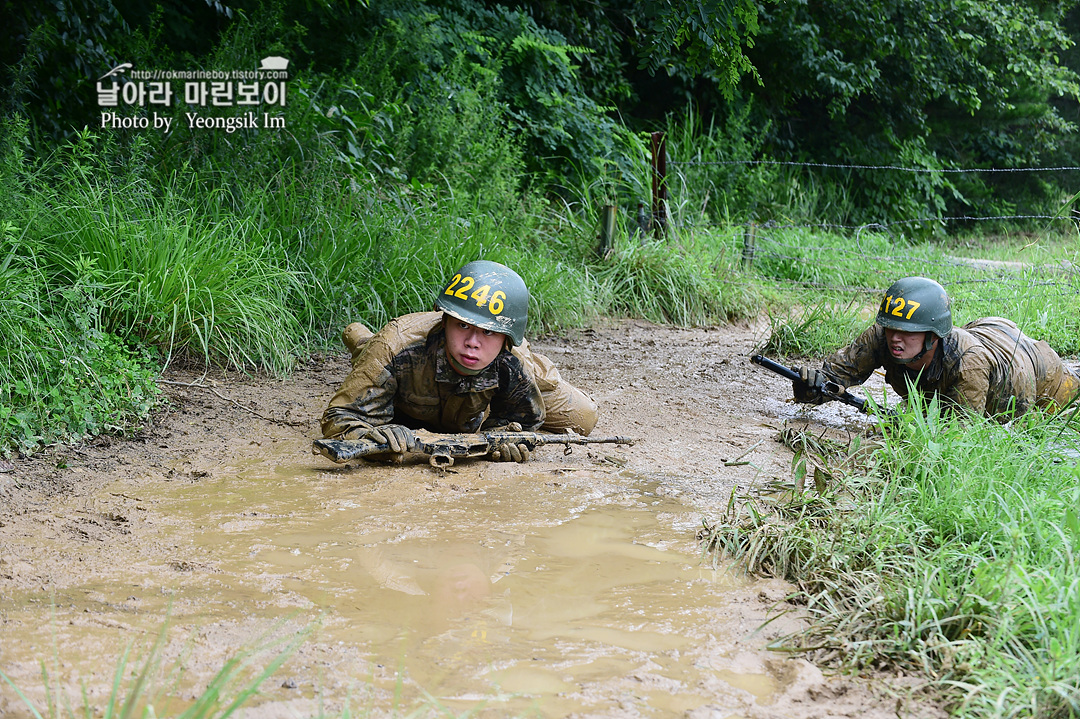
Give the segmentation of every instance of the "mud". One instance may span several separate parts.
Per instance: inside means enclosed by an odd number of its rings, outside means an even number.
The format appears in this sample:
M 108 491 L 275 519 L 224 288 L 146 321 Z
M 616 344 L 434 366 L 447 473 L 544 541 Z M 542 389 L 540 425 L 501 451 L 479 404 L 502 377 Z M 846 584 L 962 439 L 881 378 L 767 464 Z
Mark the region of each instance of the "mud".
M 121 656 L 131 647 L 128 676 L 158 640 L 163 664 L 156 676 L 173 715 L 204 690 L 216 671 L 241 650 L 299 637 L 298 645 L 250 703 L 244 717 L 337 716 L 345 709 L 371 716 L 473 712 L 478 716 L 738 717 L 765 718 L 944 716 L 912 693 L 912 679 L 882 676 L 832 676 L 807 662 L 767 648 L 804 621 L 784 597 L 793 589 L 779 580 L 754 580 L 701 557 L 694 536 L 702 521 L 716 517 L 735 492 L 776 479 L 791 482 L 791 452 L 779 439 L 786 422 L 803 411 L 788 403 L 789 384 L 748 362 L 761 330 L 749 326 L 682 330 L 639 322 L 615 321 L 559 338 L 537 338 L 532 344 L 600 403 L 601 417 L 594 434 L 635 436 L 643 440 L 632 447 L 540 447 L 527 465 L 468 462 L 440 471 L 423 464 L 337 466 L 309 453 L 319 414 L 348 369 L 346 354 L 313 358 L 284 382 L 171 369 L 162 384 L 170 405 L 137 437 L 49 451 L 0 466 L 0 669 L 42 709 L 46 704 L 40 662 L 49 669 L 49 687 L 80 707 L 82 685 L 92 707 L 103 708 Z M 858 433 L 867 422 L 845 406 L 811 409 L 810 421 Z M 14 691 L 0 685 L 0 716 L 28 715 Z M 274 653 L 264 648 L 253 655 L 255 668 L 267 666 Z M 170 685 L 170 669 L 184 670 Z

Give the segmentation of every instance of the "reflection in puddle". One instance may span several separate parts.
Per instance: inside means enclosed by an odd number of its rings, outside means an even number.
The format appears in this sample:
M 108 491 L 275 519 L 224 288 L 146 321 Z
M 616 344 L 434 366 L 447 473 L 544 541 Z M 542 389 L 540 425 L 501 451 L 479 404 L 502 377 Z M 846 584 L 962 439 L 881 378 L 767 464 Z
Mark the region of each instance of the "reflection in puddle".
M 152 633 L 171 611 L 173 624 L 193 627 L 227 626 L 256 619 L 267 623 L 284 617 L 321 618 L 315 641 L 321 646 L 352 649 L 362 656 L 368 669 L 350 678 L 373 692 L 370 707 L 383 711 L 414 706 L 427 693 L 440 704 L 460 712 L 497 697 L 495 716 L 510 710 L 548 716 L 612 710 L 629 702 L 647 715 L 684 712 L 715 700 L 701 688 L 718 680 L 763 700 L 777 688 L 770 677 L 710 669 L 697 653 L 717 627 L 713 614 L 737 580 L 700 562 L 694 531 L 702 517 L 675 499 L 653 495 L 654 483 L 583 468 L 570 476 L 513 476 L 484 465 L 453 477 L 464 489 L 424 468 L 327 472 L 287 457 L 226 472 L 198 484 L 162 484 L 137 491 L 162 519 L 157 541 L 177 548 L 171 571 L 151 556 L 141 556 L 55 598 L 66 660 L 92 663 L 93 646 L 122 647 L 132 636 L 114 629 L 131 624 Z M 4 665 L 32 663 L 52 641 L 31 617 L 42 616 L 41 597 L 26 596 L 6 613 L 18 630 L 4 629 Z M 318 685 L 320 668 L 300 664 L 293 673 L 308 672 Z M 103 620 L 97 623 L 67 621 L 82 612 Z

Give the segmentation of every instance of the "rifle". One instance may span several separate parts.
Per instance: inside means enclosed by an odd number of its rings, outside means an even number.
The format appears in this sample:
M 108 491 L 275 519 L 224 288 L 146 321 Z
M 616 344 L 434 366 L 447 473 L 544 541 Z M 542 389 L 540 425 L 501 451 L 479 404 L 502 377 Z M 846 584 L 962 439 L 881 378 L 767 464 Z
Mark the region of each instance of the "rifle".
M 589 437 L 570 432 L 563 434 L 554 434 L 530 432 L 489 431 L 472 434 L 456 434 L 440 435 L 427 433 L 423 437 L 417 432 L 417 443 L 410 452 L 428 454 L 430 464 L 434 467 L 443 468 L 451 466 L 458 459 L 486 456 L 501 444 L 524 444 L 531 451 L 537 446 L 549 444 L 561 444 L 565 446 L 564 454 L 571 454 L 571 446 L 598 443 L 633 445 L 636 440 L 623 436 L 601 437 Z M 343 463 L 367 455 L 391 452 L 389 445 L 366 439 L 349 440 L 315 439 L 312 446 L 312 454 L 321 455 L 337 463 Z
M 821 393 L 830 399 L 839 401 L 868 414 L 872 412 L 871 406 L 865 400 L 851 394 L 837 383 L 828 381 L 821 388 Z M 754 363 L 786 378 L 793 381 L 802 381 L 798 372 L 790 368 L 761 355 L 753 355 L 750 359 Z M 896 413 L 892 410 L 887 410 L 886 414 L 891 416 Z

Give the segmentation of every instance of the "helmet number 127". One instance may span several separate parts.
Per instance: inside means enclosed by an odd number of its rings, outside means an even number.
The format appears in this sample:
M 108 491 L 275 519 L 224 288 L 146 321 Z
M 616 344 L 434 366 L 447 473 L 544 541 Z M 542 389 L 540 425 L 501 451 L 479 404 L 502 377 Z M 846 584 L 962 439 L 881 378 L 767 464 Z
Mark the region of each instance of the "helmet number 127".
M 890 307 L 893 303 L 893 297 L 885 296 L 883 304 L 883 311 L 894 316 L 910 319 L 914 313 L 922 304 L 914 301 L 907 301 L 902 297 L 895 298 L 895 306 Z M 902 313 L 906 306 L 908 309 L 906 316 Z

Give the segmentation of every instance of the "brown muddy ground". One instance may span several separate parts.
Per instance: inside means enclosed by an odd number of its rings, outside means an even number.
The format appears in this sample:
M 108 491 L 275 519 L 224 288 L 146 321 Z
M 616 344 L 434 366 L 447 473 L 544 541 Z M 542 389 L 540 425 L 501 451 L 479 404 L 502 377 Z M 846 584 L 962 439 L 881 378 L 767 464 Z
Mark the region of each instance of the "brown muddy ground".
M 373 716 L 403 715 L 416 707 L 392 701 L 394 668 L 371 662 L 358 647 L 378 634 L 377 628 L 356 628 L 350 574 L 343 569 L 327 600 L 311 599 L 303 556 L 322 554 L 347 567 L 359 552 L 358 564 L 404 600 L 386 610 L 402 622 L 426 621 L 431 611 L 404 606 L 430 576 L 401 570 L 410 559 L 386 554 L 408 534 L 431 528 L 379 526 L 347 552 L 323 535 L 345 529 L 318 521 L 308 533 L 295 529 L 297 564 L 287 577 L 260 559 L 276 552 L 275 568 L 287 560 L 272 529 L 288 512 L 271 510 L 276 492 L 380 506 L 386 518 L 398 507 L 428 507 L 434 524 L 452 507 L 463 528 L 504 500 L 498 489 L 511 485 L 529 504 L 494 519 L 517 552 L 530 529 L 517 526 L 518 514 L 545 511 L 539 504 L 617 497 L 612 503 L 643 507 L 642 497 L 673 503 L 664 512 L 716 518 L 732 493 L 775 478 L 790 482 L 791 451 L 777 440 L 785 421 L 796 415 L 787 382 L 747 362 L 761 332 L 752 327 L 677 329 L 633 321 L 612 321 L 565 337 L 536 339 L 533 348 L 550 356 L 568 379 L 592 394 L 603 410 L 595 434 L 641 437 L 635 447 L 582 446 L 566 457 L 558 447 L 539 448 L 527 466 L 472 462 L 441 472 L 418 463 L 340 468 L 307 453 L 322 408 L 348 370 L 345 354 L 311 360 L 285 381 L 170 370 L 162 386 L 170 402 L 140 436 L 124 441 L 101 439 L 79 448 L 56 448 L 0 468 L 0 545 L 0 669 L 43 708 L 40 659 L 48 665 L 52 687 L 73 694 L 85 682 L 92 706 L 102 707 L 123 647 L 145 652 L 169 616 L 162 655 L 186 668 L 178 695 L 191 700 L 229 657 L 267 635 L 288 636 L 318 614 L 322 622 L 266 685 L 245 717 L 338 716 L 349 694 L 353 712 Z M 691 619 L 680 648 L 647 642 L 617 657 L 602 650 L 588 659 L 587 681 L 524 690 L 540 698 L 531 713 L 543 716 L 658 716 L 784 718 L 944 716 L 940 710 L 912 697 L 910 678 L 836 676 L 803 660 L 765 649 L 770 642 L 800 627 L 798 609 L 783 602 L 791 587 L 778 580 L 753 580 L 722 572 L 709 589 L 718 598 Z M 813 409 L 813 421 L 859 428 L 866 425 L 846 407 Z M 695 674 L 682 686 L 657 666 L 687 658 L 706 674 Z M 9 686 L 0 684 L 0 715 L 25 713 Z M 693 521 L 681 524 L 681 536 L 647 544 L 695 544 Z M 229 544 L 243 533 L 267 533 L 262 544 Z M 450 635 L 437 625 L 425 649 L 442 647 Z M 281 624 L 268 625 L 266 605 L 281 606 Z M 507 716 L 510 705 L 491 705 L 480 716 Z M 374 688 L 358 702 L 357 679 Z M 252 468 L 258 480 L 239 479 L 238 468 Z M 592 579 L 568 574 L 566 582 L 587 584 Z M 205 514 L 183 504 L 205 502 Z M 238 498 L 229 505 L 222 497 L 235 489 Z

